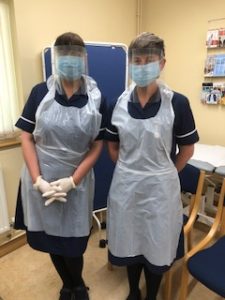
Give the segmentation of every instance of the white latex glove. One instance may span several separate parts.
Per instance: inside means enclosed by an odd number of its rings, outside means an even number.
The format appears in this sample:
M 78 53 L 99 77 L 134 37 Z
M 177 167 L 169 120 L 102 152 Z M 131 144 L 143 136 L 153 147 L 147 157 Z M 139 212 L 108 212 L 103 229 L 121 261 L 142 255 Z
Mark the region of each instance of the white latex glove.
M 45 193 L 49 196 L 52 196 L 56 191 L 50 184 L 50 183 L 43 179 L 42 176 L 38 176 L 35 183 L 33 185 L 34 188 L 42 193 L 42 194 Z
M 62 192 L 67 194 L 71 189 L 75 189 L 76 187 L 76 186 L 73 180 L 72 176 L 64 178 L 63 178 L 56 181 L 50 183 L 50 184 L 52 187 L 56 187 L 60 189 L 58 191 Z
M 57 197 L 57 192 L 56 192 L 53 197 L 49 198 L 47 198 L 49 199 L 45 201 L 45 206 L 47 206 L 54 202 L 55 201 L 63 202 L 63 203 L 67 202 L 67 199 L 63 197 L 67 196 L 66 195 L 66 193 L 62 193 L 66 196 L 62 197 Z
M 38 176 L 36 181 L 33 186 L 34 186 L 34 188 L 42 193 L 42 197 L 50 198 L 45 202 L 45 206 L 47 201 L 47 206 L 55 200 L 62 201 L 60 202 L 64 202 L 68 201 L 64 198 L 66 195 L 66 193 L 60 191 L 62 189 L 56 186 L 51 186 L 50 183 L 43 179 L 42 176 Z

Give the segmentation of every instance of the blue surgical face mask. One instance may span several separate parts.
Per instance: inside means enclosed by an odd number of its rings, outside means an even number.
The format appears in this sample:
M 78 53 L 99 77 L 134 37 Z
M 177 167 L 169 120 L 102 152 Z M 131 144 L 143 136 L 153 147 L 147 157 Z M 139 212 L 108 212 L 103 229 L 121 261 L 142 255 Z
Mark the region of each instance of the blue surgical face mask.
M 141 65 L 131 64 L 130 74 L 133 81 L 135 82 L 137 86 L 143 87 L 147 86 L 158 78 L 160 74 L 160 66 L 159 61 L 154 61 L 156 62 L 151 62 L 147 64 Z
M 80 79 L 85 70 L 85 65 L 84 60 L 82 57 L 69 55 L 64 55 L 66 56 L 60 56 L 57 58 L 56 67 L 57 72 L 61 79 L 62 78 L 68 80 L 75 80 Z

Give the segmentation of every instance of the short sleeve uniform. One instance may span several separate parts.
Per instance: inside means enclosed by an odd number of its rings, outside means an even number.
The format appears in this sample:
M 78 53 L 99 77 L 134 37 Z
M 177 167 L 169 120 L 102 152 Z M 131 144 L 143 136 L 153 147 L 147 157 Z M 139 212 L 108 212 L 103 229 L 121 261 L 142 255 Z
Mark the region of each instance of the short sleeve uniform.
M 174 122 L 173 133 L 173 140 L 171 152 L 171 157 L 174 162 L 176 151 L 176 145 L 187 145 L 196 143 L 199 139 L 199 137 L 195 126 L 195 122 L 193 116 L 188 99 L 183 95 L 175 92 L 172 100 L 172 104 L 175 116 Z M 137 98 L 136 91 L 132 95 L 131 100 L 128 104 L 128 110 L 130 114 L 133 118 L 140 119 L 144 119 L 154 117 L 157 113 L 160 107 L 161 100 L 159 91 L 158 91 L 147 104 L 142 108 Z M 116 101 L 113 101 L 110 105 L 108 111 L 108 119 L 105 136 L 106 140 L 115 142 L 119 142 L 119 136 L 117 128 L 111 123 L 111 119 L 113 111 Z
M 190 105 L 188 99 L 181 94 L 174 92 L 171 102 L 174 113 L 174 119 L 172 137 L 172 142 L 170 154 L 171 160 L 175 163 L 176 149 L 177 146 L 188 145 L 196 143 L 199 139 Z M 128 113 L 132 118 L 141 120 L 151 118 L 157 115 L 161 104 L 161 98 L 159 90 L 155 93 L 143 109 L 139 102 L 135 88 L 134 90 L 130 95 L 130 101 L 127 102 L 127 109 Z M 144 264 L 155 273 L 162 273 L 168 270 L 169 266 L 156 266 L 148 262 L 143 255 L 128 257 L 121 257 L 115 256 L 109 251 L 109 258 L 112 263 L 116 265 L 126 265 L 140 263 Z M 112 142 L 120 142 L 120 138 L 118 130 L 111 121 L 116 101 L 115 101 L 109 106 L 108 113 L 108 119 L 105 136 L 105 139 Z M 177 258 L 183 257 L 184 249 L 183 230 L 180 235 L 180 238 L 177 250 Z
M 46 94 L 47 94 L 48 90 L 47 86 L 45 82 L 44 82 L 37 85 L 33 88 L 27 101 L 24 107 L 22 114 L 16 124 L 17 127 L 27 132 L 32 133 L 35 127 L 35 115 L 38 107 L 41 102 Z M 78 92 L 73 95 L 68 101 L 65 95 L 62 95 L 56 92 L 55 99 L 57 102 L 64 106 L 74 106 L 80 108 L 84 106 L 88 102 L 88 97 L 83 88 L 81 88 Z M 102 115 L 102 120 L 100 130 L 96 140 L 102 140 L 104 137 L 104 133 L 106 125 L 106 106 L 104 97 L 102 97 L 101 103 L 99 111 Z
M 65 237 L 55 236 L 47 234 L 43 231 L 29 231 L 24 222 L 24 216 L 21 195 L 21 185 L 19 186 L 15 220 L 15 229 L 25 229 L 27 232 L 27 240 L 31 247 L 37 250 L 60 255 L 73 257 L 82 255 L 86 249 L 89 236 L 75 237 Z M 32 90 L 23 110 L 22 114 L 15 125 L 24 131 L 32 134 L 35 128 L 36 118 L 36 111 L 41 102 L 48 92 L 47 84 L 44 82 L 35 86 Z M 59 94 L 56 90 L 54 100 L 63 106 L 74 106 L 78 108 L 81 108 L 86 105 L 89 100 L 84 88 L 82 86 L 68 101 L 65 95 Z M 102 116 L 100 129 L 98 135 L 95 140 L 103 140 L 106 124 L 106 110 L 104 97 L 102 96 L 99 111 Z

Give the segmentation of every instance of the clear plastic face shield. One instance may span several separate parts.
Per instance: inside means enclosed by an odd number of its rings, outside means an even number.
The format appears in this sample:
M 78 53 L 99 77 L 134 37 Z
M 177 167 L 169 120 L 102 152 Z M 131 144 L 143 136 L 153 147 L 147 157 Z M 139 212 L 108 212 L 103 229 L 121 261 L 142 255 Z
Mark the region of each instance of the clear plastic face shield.
M 141 49 L 132 49 L 130 53 L 129 54 L 129 73 L 130 77 L 135 84 L 140 87 L 145 87 L 149 85 L 154 82 L 157 78 L 159 78 L 162 66 L 162 62 L 164 57 L 163 54 L 162 50 L 155 48 L 143 48 Z
M 87 75 L 87 53 L 85 48 L 81 46 L 73 45 L 65 45 L 63 46 L 54 46 L 53 51 L 55 68 L 55 72 L 61 80 L 70 81 L 75 81 L 81 79 L 82 75 Z

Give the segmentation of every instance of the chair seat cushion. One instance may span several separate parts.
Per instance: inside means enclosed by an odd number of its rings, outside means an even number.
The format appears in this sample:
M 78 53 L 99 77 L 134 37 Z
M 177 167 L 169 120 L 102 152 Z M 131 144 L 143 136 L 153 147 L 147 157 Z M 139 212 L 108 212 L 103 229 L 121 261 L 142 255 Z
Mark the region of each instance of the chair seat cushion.
M 218 240 L 215 244 L 208 248 L 200 251 L 190 258 L 188 262 L 188 267 L 189 271 L 192 275 L 195 278 L 211 290 L 223 297 L 225 297 L 225 236 Z

